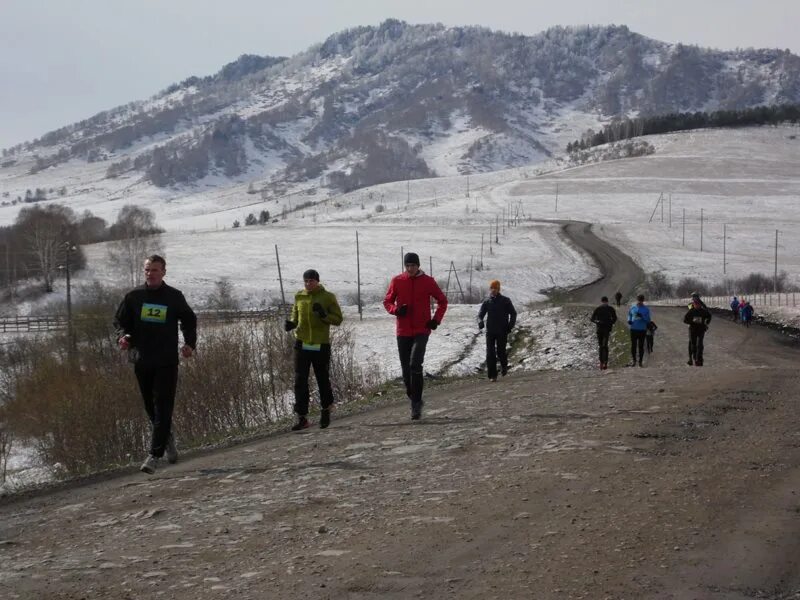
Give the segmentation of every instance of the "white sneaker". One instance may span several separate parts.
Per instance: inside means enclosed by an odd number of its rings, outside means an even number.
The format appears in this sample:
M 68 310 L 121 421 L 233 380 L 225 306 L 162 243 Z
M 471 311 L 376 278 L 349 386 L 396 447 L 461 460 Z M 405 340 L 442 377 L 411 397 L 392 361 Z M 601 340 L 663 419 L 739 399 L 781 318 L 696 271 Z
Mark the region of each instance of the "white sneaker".
M 175 464 L 178 460 L 179 456 L 176 445 L 174 434 L 171 433 L 168 439 L 167 445 L 165 450 L 165 454 L 167 461 L 171 464 Z
M 140 467 L 140 471 L 149 474 L 154 474 L 156 470 L 158 463 L 158 458 L 157 458 L 149 454 L 147 458 Z

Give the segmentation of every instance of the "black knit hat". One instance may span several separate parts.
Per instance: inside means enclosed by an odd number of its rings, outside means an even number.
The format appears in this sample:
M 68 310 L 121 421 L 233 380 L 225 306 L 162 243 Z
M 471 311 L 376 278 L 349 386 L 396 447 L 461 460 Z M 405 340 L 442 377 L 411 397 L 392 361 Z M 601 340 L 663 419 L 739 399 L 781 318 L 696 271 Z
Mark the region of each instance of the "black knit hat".
M 303 279 L 306 280 L 314 280 L 319 281 L 320 279 L 319 273 L 316 270 L 312 269 L 307 269 L 303 274 Z
M 419 255 L 415 253 L 406 253 L 404 257 L 404 264 L 414 264 L 418 266 L 420 265 Z

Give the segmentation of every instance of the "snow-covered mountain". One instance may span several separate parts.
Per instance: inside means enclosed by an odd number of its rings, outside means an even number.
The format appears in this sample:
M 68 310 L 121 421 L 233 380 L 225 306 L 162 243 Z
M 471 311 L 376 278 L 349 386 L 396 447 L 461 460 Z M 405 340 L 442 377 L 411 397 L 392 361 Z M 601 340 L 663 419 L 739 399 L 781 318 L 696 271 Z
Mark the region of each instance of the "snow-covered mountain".
M 209 188 L 246 190 L 266 201 L 293 193 L 340 192 L 389 181 L 481 172 L 535 163 L 563 150 L 567 142 L 615 117 L 682 111 L 711 110 L 800 101 L 800 57 L 781 50 L 718 51 L 651 40 L 621 26 L 550 29 L 532 37 L 478 28 L 413 25 L 389 19 L 377 27 L 360 27 L 333 35 L 324 42 L 290 58 L 244 56 L 209 77 L 191 77 L 145 101 L 134 102 L 46 134 L 39 139 L 4 151 L 0 167 L 1 201 L 10 203 L 35 188 L 56 189 L 69 198 L 90 191 L 113 199 L 142 193 L 144 189 L 166 200 Z

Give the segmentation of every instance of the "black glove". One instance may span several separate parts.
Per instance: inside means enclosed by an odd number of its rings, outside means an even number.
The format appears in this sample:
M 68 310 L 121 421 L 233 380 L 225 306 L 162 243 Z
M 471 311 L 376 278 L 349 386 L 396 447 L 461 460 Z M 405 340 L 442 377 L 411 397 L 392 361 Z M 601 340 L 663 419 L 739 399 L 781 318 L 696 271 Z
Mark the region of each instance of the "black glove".
M 316 302 L 312 304 L 312 311 L 316 313 L 321 319 L 325 318 L 327 314 L 326 312 L 320 303 Z
M 437 329 L 437 328 L 439 324 L 435 319 L 432 319 L 428 321 L 426 325 L 429 329 L 433 330 Z
M 395 312 L 395 316 L 400 317 L 404 316 L 407 314 L 408 310 L 408 305 L 404 304 L 396 308 Z
M 289 332 L 297 327 L 296 323 L 292 321 L 287 319 L 284 324 L 284 328 L 286 332 Z
M 483 321 L 479 321 L 478 324 L 479 330 L 482 330 L 484 327 L 485 326 Z

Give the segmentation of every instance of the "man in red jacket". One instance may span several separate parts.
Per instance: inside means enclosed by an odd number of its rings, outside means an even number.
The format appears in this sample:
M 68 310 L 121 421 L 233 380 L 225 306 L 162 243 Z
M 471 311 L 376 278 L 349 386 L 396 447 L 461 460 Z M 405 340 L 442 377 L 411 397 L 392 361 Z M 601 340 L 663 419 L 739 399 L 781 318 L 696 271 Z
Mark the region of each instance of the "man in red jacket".
M 439 287 L 434 278 L 421 271 L 419 258 L 416 253 L 408 253 L 404 255 L 405 272 L 394 277 L 391 281 L 384 300 L 384 306 L 387 311 L 396 317 L 396 333 L 403 378 L 408 398 L 411 402 L 412 420 L 420 419 L 422 410 L 423 374 L 423 365 L 427 342 L 431 331 L 436 329 L 442 320 L 447 308 L 447 299 Z M 437 310 L 431 319 L 430 298 L 436 299 Z

